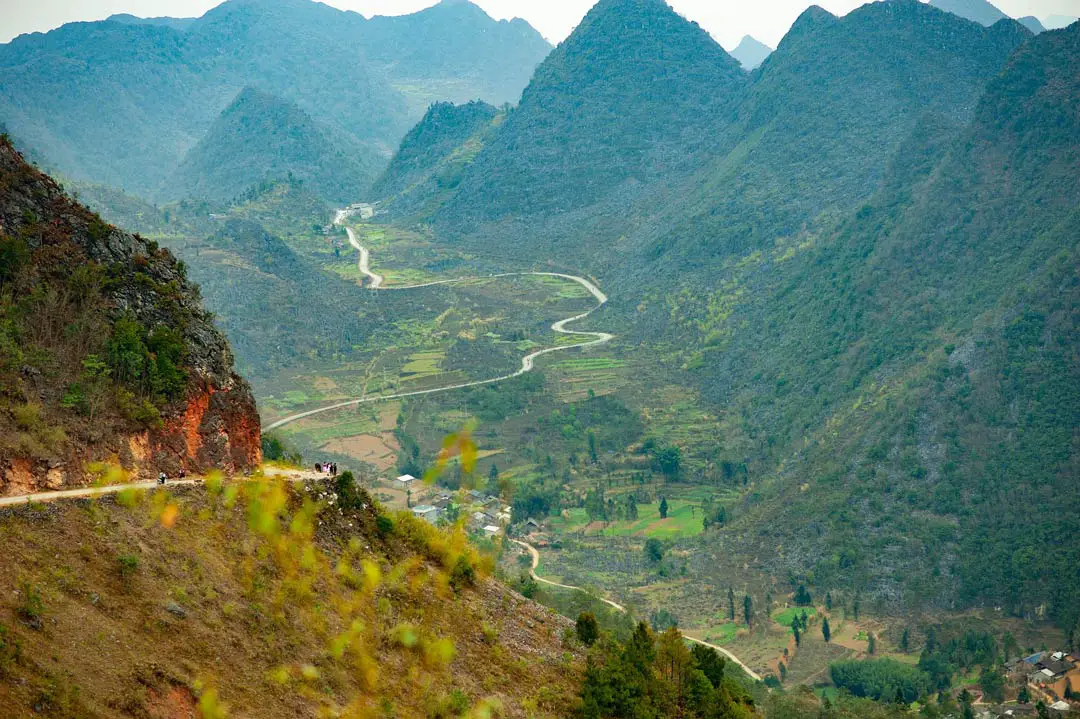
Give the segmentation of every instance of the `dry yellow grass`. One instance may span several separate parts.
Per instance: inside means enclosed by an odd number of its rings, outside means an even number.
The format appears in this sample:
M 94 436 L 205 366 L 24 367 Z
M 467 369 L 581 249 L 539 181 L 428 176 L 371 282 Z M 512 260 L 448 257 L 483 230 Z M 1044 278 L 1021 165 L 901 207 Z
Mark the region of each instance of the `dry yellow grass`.
M 395 516 L 393 530 L 379 532 L 371 500 L 363 495 L 367 510 L 338 511 L 336 498 L 317 487 L 290 489 L 279 486 L 229 502 L 231 489 L 216 493 L 201 486 L 135 500 L 131 497 L 20 508 L 0 513 L 0 624 L 0 701 L 4 717 L 147 717 L 155 719 L 196 716 L 195 702 L 227 706 L 229 717 L 303 717 L 343 711 L 342 716 L 452 716 L 487 701 L 500 717 L 564 716 L 571 710 L 582 667 L 581 655 L 562 639 L 573 624 L 478 573 L 474 586 L 450 587 L 451 570 L 458 557 L 467 556 L 478 569 L 484 564 L 469 547 L 405 516 Z

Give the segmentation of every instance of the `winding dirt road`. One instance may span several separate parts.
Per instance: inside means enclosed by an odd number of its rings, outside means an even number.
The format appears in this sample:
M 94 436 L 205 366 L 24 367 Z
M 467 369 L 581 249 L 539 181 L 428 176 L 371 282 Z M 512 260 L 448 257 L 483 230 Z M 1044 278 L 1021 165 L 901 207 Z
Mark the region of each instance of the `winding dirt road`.
M 609 333 L 566 329 L 567 324 L 584 319 L 608 302 L 608 298 L 595 284 L 585 278 L 573 275 L 550 272 L 517 272 L 493 274 L 488 276 L 456 278 L 411 285 L 386 287 L 382 285 L 383 278 L 369 269 L 370 254 L 368 250 L 359 244 L 354 231 L 346 227 L 350 243 L 359 253 L 359 269 L 370 281 L 368 288 L 372 290 L 387 291 L 409 290 L 433 286 L 515 276 L 543 276 L 560 278 L 575 282 L 585 288 L 597 302 L 595 306 L 583 313 L 557 321 L 551 325 L 552 331 L 562 334 L 592 338 L 585 341 L 537 350 L 522 357 L 521 366 L 515 372 L 487 379 L 422 390 L 354 399 L 299 413 L 280 419 L 265 427 L 263 431 L 269 431 L 304 418 L 342 408 L 363 404 L 437 393 L 501 382 L 534 370 L 536 358 L 550 353 L 599 345 L 611 341 L 615 336 Z M 340 224 L 346 216 L 340 210 L 335 218 L 335 223 Z
M 565 589 L 585 592 L 584 588 L 554 582 L 540 577 L 535 571 L 539 564 L 539 554 L 535 547 L 528 543 L 517 539 L 509 540 L 525 548 L 531 556 L 531 562 L 530 575 L 535 581 L 552 586 Z M 762 678 L 728 650 L 720 646 L 712 644 L 688 635 L 683 634 L 684 639 L 713 649 L 719 652 L 743 669 L 750 677 L 757 681 L 762 681 Z M 627 612 L 626 608 L 616 602 L 602 597 L 597 597 L 604 603 L 623 613 Z

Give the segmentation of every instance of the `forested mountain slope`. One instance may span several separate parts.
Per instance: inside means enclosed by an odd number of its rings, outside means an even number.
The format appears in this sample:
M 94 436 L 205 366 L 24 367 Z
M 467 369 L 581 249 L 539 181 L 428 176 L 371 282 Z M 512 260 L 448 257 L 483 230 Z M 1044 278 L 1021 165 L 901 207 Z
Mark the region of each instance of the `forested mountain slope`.
M 836 231 L 753 255 L 723 271 L 714 290 L 668 309 L 686 320 L 685 338 L 700 337 L 698 355 L 689 361 L 702 387 L 724 410 L 724 452 L 733 459 L 754 458 L 764 484 L 741 508 L 743 519 L 730 527 L 732 538 L 745 532 L 771 572 L 810 577 L 822 588 L 842 584 L 873 587 L 873 597 L 886 603 L 995 605 L 1025 616 L 1043 612 L 1067 627 L 1076 620 L 1077 554 L 1071 544 L 1056 541 L 1077 531 L 1080 405 L 1080 274 L 1080 179 L 1073 170 L 1080 159 L 1080 28 L 1042 34 L 1022 45 L 984 94 L 971 122 L 958 135 L 950 124 L 926 119 L 895 156 L 884 187 Z M 785 549 L 769 559 L 768 547 Z
M 0 491 L 11 494 L 84 483 L 94 478 L 90 464 L 111 458 L 149 476 L 158 470 L 249 469 L 261 460 L 259 420 L 248 384 L 234 373 L 232 351 L 201 305 L 198 289 L 187 280 L 185 266 L 156 244 L 120 231 L 72 200 L 50 179 L 27 165 L 4 137 L 0 142 L 0 387 Z
M 371 196 L 383 200 L 380 211 L 398 217 L 414 213 L 430 213 L 439 199 L 457 188 L 466 169 L 505 117 L 498 109 L 481 101 L 463 104 L 437 103 L 431 106 L 425 116 L 406 136 L 390 164 L 373 186 Z
M 648 246 L 648 255 L 669 255 L 674 263 L 688 256 L 724 256 L 771 245 L 776 239 L 833 221 L 838 213 L 849 211 L 879 187 L 890 157 L 926 114 L 936 114 L 959 124 L 969 118 L 986 83 L 997 74 L 1017 45 L 1031 34 L 1012 20 L 987 29 L 914 0 L 892 0 L 868 4 L 839 19 L 815 6 L 804 13 L 759 70 L 738 110 L 739 121 L 727 153 L 720 153 L 677 193 L 674 202 L 665 206 L 666 220 Z
M 701 28 L 678 15 L 661 0 L 600 0 L 569 37 L 540 65 L 519 104 L 465 172 L 458 194 L 439 216 L 444 224 L 461 228 L 510 216 L 541 216 L 592 204 L 623 183 L 646 182 L 692 165 L 700 159 L 698 153 L 712 142 L 716 124 L 731 110 L 732 102 L 748 81 L 745 71 Z
M 166 199 L 207 199 L 218 202 L 228 202 L 255 185 L 292 178 L 306 184 L 311 191 L 329 202 L 343 204 L 354 201 L 367 191 L 381 162 L 379 157 L 344 133 L 336 132 L 312 119 L 310 115 L 292 103 L 252 88 L 245 88 L 214 123 L 197 145 L 190 150 L 158 195 Z
M 751 78 L 706 35 L 657 0 L 635 0 L 625 7 L 613 1 L 598 4 L 586 21 L 541 66 L 518 107 L 489 139 L 465 172 L 457 190 L 433 216 L 444 236 L 482 248 L 533 237 L 523 248 L 528 259 L 570 252 L 578 263 L 623 264 L 612 279 L 631 278 L 637 288 L 656 260 L 678 273 L 684 264 L 751 250 L 812 227 L 826 226 L 867 198 L 879 186 L 889 159 L 926 113 L 936 113 L 958 124 L 968 119 L 986 82 L 998 72 L 1014 48 L 1031 34 L 1012 20 L 988 29 L 913 0 L 871 3 L 840 19 L 815 6 L 802 15 L 777 49 Z M 626 37 L 619 18 L 652 17 L 634 27 L 650 29 Z M 599 78 L 589 72 L 599 47 L 609 71 Z M 578 241 L 582 231 L 594 239 L 586 245 Z M 669 49 L 678 37 L 680 51 Z

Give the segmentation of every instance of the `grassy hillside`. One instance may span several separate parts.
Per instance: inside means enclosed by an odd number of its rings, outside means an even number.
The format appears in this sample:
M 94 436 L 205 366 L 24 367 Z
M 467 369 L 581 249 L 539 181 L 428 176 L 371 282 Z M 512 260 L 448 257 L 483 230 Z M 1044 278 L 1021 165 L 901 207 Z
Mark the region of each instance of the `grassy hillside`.
M 249 87 L 240 92 L 183 160 L 158 194 L 168 199 L 201 199 L 230 204 L 245 191 L 264 183 L 286 180 L 304 182 L 313 193 L 329 202 L 344 204 L 362 198 L 383 161 L 372 148 L 363 146 L 345 134 L 332 131 L 292 103 Z
M 571 639 L 573 624 L 486 577 L 490 563 L 457 534 L 443 534 L 410 516 L 381 514 L 363 491 L 259 481 L 140 494 L 131 492 L 114 499 L 24 507 L 0 514 L 0 535 L 13 561 L 0 562 L 0 584 L 6 589 L 0 607 L 0 701 L 9 717 L 232 716 L 293 717 L 298 715 L 563 717 L 572 711 L 582 671 L 581 651 Z

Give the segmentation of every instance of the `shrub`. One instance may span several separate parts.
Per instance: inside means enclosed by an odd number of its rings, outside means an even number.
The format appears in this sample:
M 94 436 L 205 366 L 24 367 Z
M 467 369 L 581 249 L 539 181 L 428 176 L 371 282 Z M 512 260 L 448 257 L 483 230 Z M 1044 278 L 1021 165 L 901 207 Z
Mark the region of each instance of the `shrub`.
M 44 614 L 45 608 L 43 598 L 38 587 L 32 584 L 28 580 L 22 582 L 20 588 L 20 602 L 17 609 L 19 615 L 29 623 L 33 625 L 39 624 Z
M 117 560 L 117 571 L 122 581 L 125 585 L 129 584 L 132 577 L 137 573 L 139 566 L 139 559 L 137 555 L 131 554 L 119 556 Z
M 469 558 L 465 554 L 461 554 L 456 560 L 450 574 L 450 584 L 455 590 L 459 590 L 466 586 L 473 586 L 475 582 L 475 568 Z
M 0 677 L 3 677 L 10 668 L 19 660 L 20 652 L 20 646 L 17 640 L 11 633 L 6 625 L 0 623 Z
M 379 534 L 384 537 L 390 535 L 394 529 L 394 523 L 392 518 L 384 514 L 379 514 L 376 518 L 376 528 Z
M 576 623 L 576 631 L 578 639 L 587 646 L 591 646 L 596 642 L 599 637 L 599 627 L 595 615 L 589 612 L 581 612 L 578 617 Z

